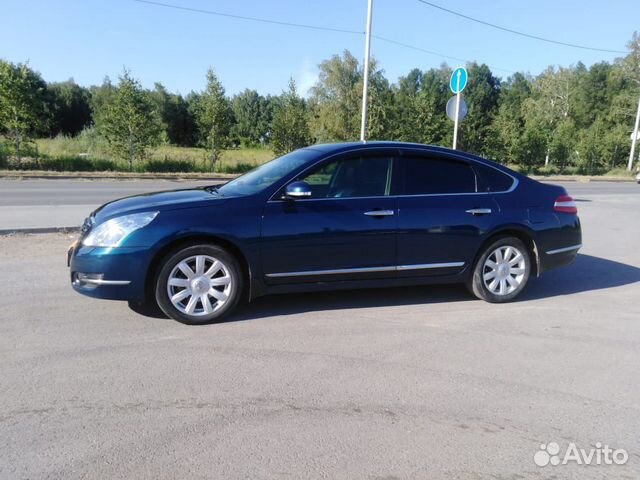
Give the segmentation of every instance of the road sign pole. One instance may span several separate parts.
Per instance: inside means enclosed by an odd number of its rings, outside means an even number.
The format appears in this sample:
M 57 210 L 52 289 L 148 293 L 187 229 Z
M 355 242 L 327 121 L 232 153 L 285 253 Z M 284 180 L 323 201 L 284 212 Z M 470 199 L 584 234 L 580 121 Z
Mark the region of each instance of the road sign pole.
M 450 89 L 455 95 L 455 101 L 453 96 L 448 101 L 446 107 L 446 115 L 454 122 L 453 143 L 452 149 L 457 149 L 457 143 L 459 122 L 467 115 L 467 108 L 466 103 L 461 97 L 461 93 L 466 86 L 468 78 L 467 70 L 463 67 L 458 67 L 452 72 L 449 83 Z
M 628 164 L 628 171 L 632 170 L 635 153 L 635 148 L 639 133 L 640 119 L 640 100 L 639 100 L 637 113 L 636 115 L 635 124 L 632 137 L 631 145 L 631 149 Z
M 457 74 L 456 84 L 457 88 L 456 102 L 455 115 L 454 124 L 453 147 L 454 151 L 457 147 L 457 138 L 459 118 L 460 106 L 460 79 L 461 73 L 459 70 Z
M 456 96 L 456 102 L 455 115 L 454 126 L 453 143 L 453 147 L 454 151 L 457 147 L 457 138 L 459 118 L 460 98 L 460 94 L 459 92 Z
M 360 140 L 364 142 L 366 139 L 367 113 L 369 74 L 370 45 L 371 41 L 372 11 L 373 0 L 368 0 L 367 23 L 366 27 L 365 50 L 364 62 L 363 83 L 362 109 L 361 128 Z

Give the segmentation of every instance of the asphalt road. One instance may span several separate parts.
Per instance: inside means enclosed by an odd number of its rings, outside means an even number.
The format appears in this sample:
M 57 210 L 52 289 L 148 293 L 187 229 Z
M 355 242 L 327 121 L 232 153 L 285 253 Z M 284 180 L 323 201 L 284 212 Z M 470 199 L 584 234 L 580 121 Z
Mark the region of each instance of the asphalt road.
M 88 180 L 46 179 L 28 180 L 0 179 L 0 231 L 5 230 L 32 228 L 62 228 L 79 226 L 87 215 L 97 207 L 109 201 L 126 196 L 158 191 L 210 185 L 217 182 L 207 181 L 138 180 Z
M 631 479 L 640 477 L 640 321 L 640 218 L 640 197 L 625 185 L 586 185 L 575 189 L 583 222 L 585 246 L 575 264 L 532 280 L 519 302 L 496 306 L 472 299 L 461 286 L 431 287 L 265 297 L 246 307 L 227 323 L 193 328 L 165 319 L 140 316 L 121 303 L 88 299 L 71 291 L 63 258 L 69 235 L 0 236 L 0 359 L 0 478 L 231 479 L 239 478 L 336 479 Z M 628 451 L 627 465 L 565 465 L 537 467 L 532 459 L 542 443 L 558 442 L 563 453 L 570 441 L 587 450 L 599 443 Z
M 211 185 L 220 182 L 203 181 L 145 180 L 107 180 L 41 179 L 30 180 L 0 179 L 0 189 L 3 193 L 0 197 L 0 207 L 7 206 L 50 206 L 73 205 L 99 205 L 120 197 L 156 191 Z
M 81 224 L 83 219 L 93 210 L 104 203 L 120 197 L 156 191 L 210 185 L 212 181 L 130 180 L 83 180 L 49 179 L 26 180 L 0 179 L 0 231 L 25 228 L 73 227 Z M 596 182 L 588 183 L 566 182 L 565 186 L 572 195 L 607 195 L 640 194 L 640 186 L 633 183 Z

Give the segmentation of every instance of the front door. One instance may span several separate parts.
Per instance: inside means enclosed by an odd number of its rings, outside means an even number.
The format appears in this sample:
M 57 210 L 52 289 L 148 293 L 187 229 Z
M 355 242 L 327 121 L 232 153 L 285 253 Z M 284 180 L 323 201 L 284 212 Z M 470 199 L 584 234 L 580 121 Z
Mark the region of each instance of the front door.
M 360 279 L 384 278 L 395 275 L 396 247 L 397 198 L 389 198 L 392 178 L 394 158 L 392 154 L 351 153 L 347 156 L 328 161 L 297 179 L 305 181 L 311 186 L 312 194 L 311 198 L 291 200 L 277 195 L 266 204 L 262 222 L 261 257 L 266 282 L 272 284 L 310 282 L 325 282 Z

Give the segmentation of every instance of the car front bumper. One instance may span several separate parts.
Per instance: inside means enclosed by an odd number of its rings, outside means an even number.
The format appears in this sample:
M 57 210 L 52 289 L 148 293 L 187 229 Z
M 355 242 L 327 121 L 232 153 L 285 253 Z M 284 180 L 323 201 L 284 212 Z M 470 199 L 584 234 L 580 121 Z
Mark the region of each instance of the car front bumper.
M 145 296 L 145 283 L 147 268 L 147 260 L 148 248 L 140 247 L 119 247 L 115 248 L 99 247 L 86 247 L 77 242 L 70 247 L 68 255 L 68 264 L 70 268 L 70 278 L 72 287 L 81 294 L 96 298 L 119 300 L 142 300 Z

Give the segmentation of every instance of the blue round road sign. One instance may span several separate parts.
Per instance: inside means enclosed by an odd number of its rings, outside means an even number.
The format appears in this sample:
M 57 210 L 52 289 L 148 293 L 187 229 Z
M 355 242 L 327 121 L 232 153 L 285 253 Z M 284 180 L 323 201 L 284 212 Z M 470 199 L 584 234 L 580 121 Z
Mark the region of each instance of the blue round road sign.
M 463 91 L 466 86 L 468 77 L 466 69 L 463 67 L 457 67 L 453 72 L 450 81 L 450 88 L 453 93 L 457 94 Z

